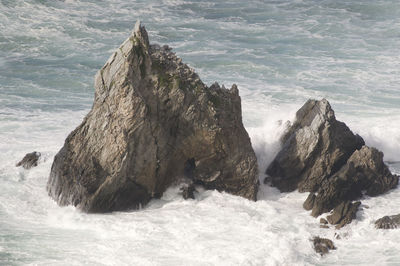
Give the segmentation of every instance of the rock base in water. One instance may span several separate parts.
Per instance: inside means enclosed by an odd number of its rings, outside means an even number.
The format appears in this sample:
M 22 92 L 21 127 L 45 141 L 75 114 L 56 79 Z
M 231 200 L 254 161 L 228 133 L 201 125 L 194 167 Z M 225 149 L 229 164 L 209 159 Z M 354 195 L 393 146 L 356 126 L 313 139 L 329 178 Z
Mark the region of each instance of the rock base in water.
M 191 185 L 185 185 L 180 189 L 182 193 L 182 196 L 185 200 L 190 199 L 195 199 L 194 192 L 196 192 L 196 190 L 194 184 L 189 184 Z
M 271 178 L 272 185 L 284 192 L 292 191 L 297 189 L 301 192 L 313 192 L 318 190 L 322 182 L 338 170 L 347 160 L 355 150 L 359 149 L 364 145 L 364 141 L 360 136 L 356 135 L 343 123 L 336 120 L 334 113 L 328 101 L 324 99 L 320 101 L 309 100 L 297 111 L 294 123 L 288 128 L 286 133 L 281 137 L 282 148 L 268 168 L 266 172 Z
M 337 206 L 333 209 L 333 213 L 327 217 L 328 222 L 331 224 L 336 225 L 336 229 L 339 229 L 348 224 L 351 223 L 352 220 L 356 218 L 356 212 L 361 204 L 360 200 L 354 203 L 348 201 L 344 202 L 343 202 Z
M 330 250 L 335 250 L 336 248 L 331 240 L 325 238 L 321 238 L 317 236 L 315 237 L 314 237 L 312 241 L 314 246 L 315 251 L 321 255 L 322 256 L 328 253 L 329 253 Z

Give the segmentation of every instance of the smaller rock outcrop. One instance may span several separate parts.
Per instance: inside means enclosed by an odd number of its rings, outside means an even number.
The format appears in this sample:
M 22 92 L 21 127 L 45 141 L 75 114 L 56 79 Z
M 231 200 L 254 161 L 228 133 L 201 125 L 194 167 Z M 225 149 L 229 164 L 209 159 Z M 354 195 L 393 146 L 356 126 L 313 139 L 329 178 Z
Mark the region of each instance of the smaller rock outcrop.
M 383 161 L 383 153 L 374 148 L 365 146 L 364 140 L 360 136 L 355 134 L 342 122 L 336 120 L 334 113 L 328 101 L 324 99 L 320 101 L 308 100 L 296 114 L 296 120 L 287 130 L 281 139 L 282 148 L 266 171 L 268 181 L 283 192 L 290 191 L 297 189 L 301 192 L 311 192 L 302 206 L 307 210 L 312 210 L 311 214 L 316 217 L 323 213 L 335 210 L 327 220 L 339 228 L 351 222 L 360 204 L 359 202 L 351 203 L 365 194 L 369 196 L 377 196 L 397 186 L 399 177 L 391 174 L 388 168 Z
M 34 151 L 34 152 L 26 154 L 21 161 L 16 164 L 16 167 L 20 167 L 21 166 L 25 169 L 29 169 L 38 165 L 38 162 L 41 156 L 41 153 L 39 152 Z
M 375 222 L 375 227 L 378 229 L 395 229 L 399 227 L 400 225 L 400 214 L 396 215 L 388 216 L 385 216 L 379 219 Z
M 268 168 L 266 174 L 270 176 L 271 183 L 283 192 L 288 192 L 297 189 L 301 192 L 314 192 L 318 190 L 321 183 L 338 170 L 345 164 L 348 158 L 352 155 L 355 150 L 359 149 L 364 145 L 364 141 L 359 135 L 355 135 L 344 123 L 336 120 L 334 113 L 328 101 L 324 99 L 320 101 L 314 100 L 309 100 L 297 111 L 295 121 L 281 138 L 282 148 Z
M 315 251 L 318 253 L 322 256 L 328 253 L 329 253 L 330 250 L 335 250 L 336 248 L 334 245 L 333 241 L 330 240 L 325 238 L 321 238 L 317 236 L 312 239 Z
M 327 221 L 328 220 L 330 224 L 336 225 L 336 229 L 340 229 L 341 228 L 347 224 L 351 223 L 352 220 L 356 218 L 356 213 L 361 203 L 360 201 L 353 203 L 349 201 L 345 201 L 347 202 L 343 202 L 337 206 L 333 209 L 333 213 L 327 217 Z

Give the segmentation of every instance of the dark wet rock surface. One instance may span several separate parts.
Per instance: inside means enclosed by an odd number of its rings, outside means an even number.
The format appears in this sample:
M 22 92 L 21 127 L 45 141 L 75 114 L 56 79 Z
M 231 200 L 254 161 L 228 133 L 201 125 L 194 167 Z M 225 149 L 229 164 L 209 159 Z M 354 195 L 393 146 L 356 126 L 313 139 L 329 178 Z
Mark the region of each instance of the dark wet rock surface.
M 375 227 L 378 229 L 395 229 L 399 227 L 400 225 L 400 214 L 396 215 L 388 216 L 385 216 L 379 219 L 375 222 Z
M 328 221 L 324 218 L 320 218 L 320 224 L 328 224 Z
M 359 201 L 352 203 L 348 201 L 344 202 L 343 202 L 337 206 L 333 209 L 333 213 L 327 217 L 328 222 L 331 224 L 336 225 L 336 229 L 339 229 L 348 224 L 351 223 L 352 220 L 356 218 L 356 214 L 358 209 L 361 204 Z
M 336 173 L 327 180 L 322 183 L 315 198 L 312 193 L 309 197 L 314 197 L 312 208 L 312 215 L 316 216 L 329 211 L 333 208 L 346 201 L 350 201 L 360 199 L 364 193 L 369 196 L 376 196 L 384 193 L 397 186 L 398 180 L 398 176 L 392 175 L 383 161 L 383 154 L 374 148 L 363 146 L 362 149 L 355 151 L 344 166 Z M 307 209 L 310 209 L 310 204 Z
M 195 192 L 197 192 L 195 186 L 192 184 L 188 185 L 186 185 L 182 186 L 180 190 L 181 190 L 182 196 L 185 200 L 190 199 L 195 199 L 194 191 Z
M 26 154 L 21 161 L 16 164 L 16 167 L 20 167 L 21 166 L 25 169 L 29 169 L 38 165 L 38 162 L 41 156 L 41 153 L 39 152 L 34 151 L 34 152 Z
M 330 240 L 325 238 L 321 238 L 317 236 L 312 239 L 312 240 L 315 251 L 321 255 L 322 256 L 328 253 L 329 253 L 330 250 L 335 250 L 336 248 L 334 245 L 333 241 Z

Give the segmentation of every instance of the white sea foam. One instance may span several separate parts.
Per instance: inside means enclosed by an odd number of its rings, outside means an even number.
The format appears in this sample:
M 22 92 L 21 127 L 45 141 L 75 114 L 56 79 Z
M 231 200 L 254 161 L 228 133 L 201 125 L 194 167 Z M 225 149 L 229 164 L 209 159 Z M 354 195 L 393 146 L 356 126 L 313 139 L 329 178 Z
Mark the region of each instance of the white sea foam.
M 144 21 L 152 41 L 173 46 L 174 51 L 199 72 L 203 80 L 210 84 L 217 81 L 226 85 L 237 83 L 242 97 L 243 118 L 258 158 L 261 182 L 266 168 L 279 149 L 279 137 L 287 120 L 293 120 L 296 111 L 309 98 L 328 98 L 336 112 L 337 117 L 365 139 L 368 145 L 375 146 L 383 151 L 392 171 L 400 174 L 400 142 L 399 46 L 400 4 L 392 1 L 309 1 L 187 1 L 181 0 L 151 1 L 59 1 L 17 0 L 0 2 L 0 264 L 11 265 L 242 265 L 400 265 L 399 230 L 384 231 L 374 229 L 374 221 L 382 216 L 398 213 L 399 188 L 379 197 L 362 199 L 364 208 L 357 213 L 357 220 L 339 231 L 319 228 L 318 221 L 301 207 L 307 193 L 281 193 L 267 185 L 261 185 L 257 203 L 223 193 L 199 190 L 196 200 L 182 201 L 177 188 L 170 188 L 160 200 L 154 200 L 141 211 L 88 216 L 72 207 L 59 207 L 48 197 L 45 189 L 53 158 L 70 131 L 79 124 L 91 105 L 93 76 L 131 30 L 137 18 Z M 336 231 L 343 237 L 334 242 L 339 249 L 322 258 L 314 252 L 309 240 L 314 234 L 333 239 Z M 34 149 L 44 154 L 39 166 L 28 171 L 14 167 L 17 161 Z

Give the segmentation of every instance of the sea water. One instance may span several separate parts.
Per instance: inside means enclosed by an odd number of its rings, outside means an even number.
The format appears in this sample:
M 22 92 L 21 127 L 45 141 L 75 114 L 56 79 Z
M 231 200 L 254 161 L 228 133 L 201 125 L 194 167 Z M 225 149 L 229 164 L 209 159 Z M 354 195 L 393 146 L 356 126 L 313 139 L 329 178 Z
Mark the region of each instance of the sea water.
M 0 0 L 0 265 L 348 265 L 400 265 L 400 230 L 375 230 L 374 221 L 382 216 L 399 213 L 400 188 L 375 198 L 364 198 L 356 220 L 341 230 L 319 228 L 318 221 L 301 207 L 307 195 L 296 192 L 282 193 L 266 185 L 261 185 L 257 203 L 224 193 L 200 190 L 195 200 L 183 201 L 176 187 L 170 188 L 160 200 L 154 200 L 140 211 L 87 215 L 71 207 L 59 207 L 47 194 L 45 187 L 54 156 L 62 146 L 66 137 L 82 120 L 91 107 L 94 95 L 93 78 L 108 58 L 129 35 L 138 18 L 147 28 L 151 42 L 170 45 L 179 56 L 199 73 L 203 81 L 210 84 L 216 81 L 228 87 L 236 82 L 242 99 L 243 118 L 258 158 L 260 178 L 279 148 L 278 140 L 286 120 L 293 120 L 296 111 L 309 98 L 329 100 L 338 118 L 363 137 L 368 145 L 374 146 L 385 152 L 385 160 L 393 172 L 400 173 L 400 2 L 393 0 L 277 0 L 225 1 L 147 0 L 134 1 L 112 0 Z M 337 250 L 322 258 L 314 252 L 310 239 L 316 235 L 333 239 Z M 38 151 L 43 154 L 39 166 L 29 171 L 14 166 L 27 152 Z M 342 236 L 337 241 L 334 233 Z

